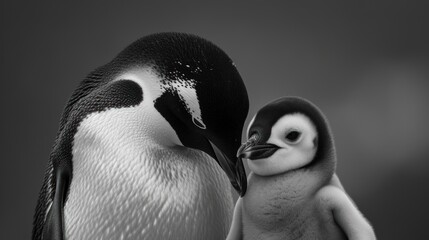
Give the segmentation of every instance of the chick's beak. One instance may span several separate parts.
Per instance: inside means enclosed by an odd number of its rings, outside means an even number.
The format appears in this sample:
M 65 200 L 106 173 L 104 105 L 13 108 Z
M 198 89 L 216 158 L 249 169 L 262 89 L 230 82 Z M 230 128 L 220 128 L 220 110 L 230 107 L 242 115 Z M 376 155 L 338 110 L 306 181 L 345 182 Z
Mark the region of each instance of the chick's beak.
M 267 158 L 269 157 L 276 152 L 279 148 L 277 145 L 271 144 L 270 143 L 260 144 L 258 143 L 258 139 L 256 135 L 252 135 L 246 142 L 242 144 L 237 153 L 237 157 L 240 158 L 246 158 L 251 160 L 255 160 Z

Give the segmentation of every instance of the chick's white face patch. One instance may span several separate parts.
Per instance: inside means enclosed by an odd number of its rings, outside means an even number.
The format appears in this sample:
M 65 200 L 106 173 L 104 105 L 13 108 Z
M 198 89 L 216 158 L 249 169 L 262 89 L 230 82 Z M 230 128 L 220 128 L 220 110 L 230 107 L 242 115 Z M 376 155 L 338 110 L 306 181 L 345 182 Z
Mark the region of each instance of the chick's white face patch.
M 291 170 L 295 170 L 303 167 L 308 164 L 313 160 L 317 150 L 317 147 L 314 142 L 318 135 L 316 128 L 314 124 L 309 117 L 301 113 L 286 114 L 278 120 L 272 127 L 270 137 L 267 141 L 267 143 L 274 144 L 280 148 L 271 156 L 262 160 L 254 161 L 248 159 L 249 168 L 255 173 L 262 176 L 266 176 L 284 173 Z M 296 138 L 296 141 L 287 139 L 287 134 L 293 131 L 299 132 L 299 137 Z
M 177 80 L 164 81 L 161 86 L 163 94 L 166 91 L 171 91 L 177 94 L 188 112 L 192 117 L 193 124 L 202 129 L 206 129 L 206 125 L 205 125 L 201 116 L 201 110 L 197 94 L 195 87 L 196 85 L 196 81 L 191 79 L 187 80 L 179 79 L 175 79 Z

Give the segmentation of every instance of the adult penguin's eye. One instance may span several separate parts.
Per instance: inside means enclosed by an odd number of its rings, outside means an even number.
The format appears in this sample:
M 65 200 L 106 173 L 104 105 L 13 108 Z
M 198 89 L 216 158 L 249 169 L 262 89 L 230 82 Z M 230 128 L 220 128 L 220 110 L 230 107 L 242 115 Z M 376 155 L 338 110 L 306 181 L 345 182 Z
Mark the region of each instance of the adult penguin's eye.
M 293 130 L 289 131 L 286 135 L 286 139 L 290 142 L 293 143 L 297 142 L 300 138 L 301 134 L 301 132 L 297 130 Z

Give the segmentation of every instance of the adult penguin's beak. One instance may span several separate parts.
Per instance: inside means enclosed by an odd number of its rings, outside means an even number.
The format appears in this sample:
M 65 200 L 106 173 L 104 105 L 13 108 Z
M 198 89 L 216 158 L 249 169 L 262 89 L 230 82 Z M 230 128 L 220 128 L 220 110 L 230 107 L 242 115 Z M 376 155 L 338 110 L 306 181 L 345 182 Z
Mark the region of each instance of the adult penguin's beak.
M 247 188 L 247 178 L 244 167 L 243 162 L 233 154 L 227 154 L 222 151 L 218 146 L 208 139 L 213 151 L 215 156 L 214 156 L 217 161 L 221 167 L 227 175 L 232 185 L 240 196 L 242 197 L 245 195 Z M 231 150 L 227 152 L 232 152 Z

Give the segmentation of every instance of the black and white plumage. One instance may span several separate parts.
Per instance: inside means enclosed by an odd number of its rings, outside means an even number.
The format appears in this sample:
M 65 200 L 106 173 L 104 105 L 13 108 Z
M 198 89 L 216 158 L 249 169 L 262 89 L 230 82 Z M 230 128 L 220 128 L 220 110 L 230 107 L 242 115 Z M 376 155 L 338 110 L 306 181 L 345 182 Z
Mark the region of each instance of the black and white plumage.
M 237 154 L 242 157 L 247 159 L 251 172 L 248 178 L 248 189 L 246 195 L 238 200 L 235 210 L 233 223 L 227 239 L 301 239 L 305 240 L 328 239 L 375 239 L 374 233 L 368 222 L 362 215 L 345 192 L 335 172 L 336 162 L 336 156 L 333 138 L 327 121 L 323 114 L 315 105 L 304 99 L 295 97 L 284 97 L 270 103 L 259 110 L 249 125 L 248 134 L 248 141 L 244 143 Z
M 233 206 L 230 188 L 230 182 L 242 196 L 246 190 L 246 178 L 242 162 L 236 160 L 235 154 L 240 144 L 242 127 L 248 111 L 248 100 L 246 88 L 231 59 L 221 50 L 210 42 L 193 35 L 178 33 L 161 33 L 145 37 L 131 44 L 109 63 L 97 69 L 86 77 L 74 92 L 64 110 L 35 213 L 33 233 L 33 239 L 202 239 L 217 239 L 225 237 L 229 228 Z

